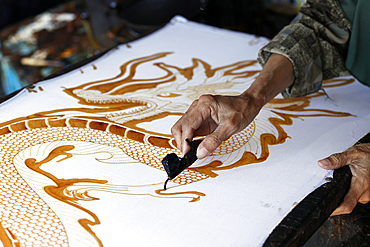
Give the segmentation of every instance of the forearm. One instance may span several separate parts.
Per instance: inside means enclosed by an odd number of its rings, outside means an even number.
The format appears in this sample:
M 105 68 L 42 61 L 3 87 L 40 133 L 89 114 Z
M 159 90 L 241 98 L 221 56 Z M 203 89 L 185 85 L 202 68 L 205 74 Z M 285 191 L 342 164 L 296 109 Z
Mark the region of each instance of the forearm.
M 240 96 L 244 98 L 248 97 L 256 100 L 261 107 L 267 103 L 277 95 L 287 88 L 293 84 L 294 80 L 293 65 L 285 56 L 277 54 L 272 54 L 259 75 L 250 87 L 244 92 Z
M 319 0 L 307 0 L 302 4 L 299 15 L 295 18 L 291 24 L 285 27 L 264 47 L 260 50 L 258 60 L 263 67 L 269 59 L 271 54 L 281 54 L 288 58 L 292 62 L 294 69 L 294 75 L 295 79 L 293 85 L 282 92 L 284 97 L 298 97 L 317 92 L 321 87 L 323 80 L 347 74 L 344 60 L 350 29 L 350 25 L 349 21 L 345 19 L 344 15 L 338 3 L 334 0 L 321 1 Z

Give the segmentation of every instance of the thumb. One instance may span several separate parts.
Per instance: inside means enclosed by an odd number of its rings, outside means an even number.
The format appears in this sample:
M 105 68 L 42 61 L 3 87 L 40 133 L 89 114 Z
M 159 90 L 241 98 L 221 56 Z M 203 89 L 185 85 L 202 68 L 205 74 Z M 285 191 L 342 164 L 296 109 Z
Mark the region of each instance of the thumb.
M 213 132 L 205 137 L 198 147 L 197 152 L 197 157 L 198 159 L 202 159 L 209 155 L 210 154 L 219 146 L 220 146 L 223 141 L 231 135 L 227 134 L 229 133 L 230 129 L 223 126 L 224 125 L 219 125 Z
M 354 161 L 355 161 L 356 157 L 353 156 L 351 152 L 346 151 L 341 153 L 336 153 L 324 159 L 318 161 L 320 167 L 330 170 L 335 169 L 337 169 L 346 165 L 348 165 Z

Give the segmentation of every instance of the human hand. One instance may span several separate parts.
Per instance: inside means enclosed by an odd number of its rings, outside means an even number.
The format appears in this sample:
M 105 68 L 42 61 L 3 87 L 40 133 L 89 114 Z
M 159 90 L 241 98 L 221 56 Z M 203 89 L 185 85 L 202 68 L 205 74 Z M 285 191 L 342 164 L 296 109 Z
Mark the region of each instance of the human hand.
M 346 165 L 349 165 L 352 173 L 352 177 L 349 191 L 346 194 L 343 201 L 339 206 L 332 214 L 332 216 L 336 215 L 345 214 L 350 214 L 357 204 L 357 202 L 364 203 L 368 203 L 370 200 L 370 143 L 365 144 L 359 144 L 352 147 L 341 153 L 334 154 L 325 159 L 319 161 L 319 164 L 322 168 L 330 170 L 339 168 Z
M 203 95 L 197 100 L 195 100 L 186 112 L 175 124 L 172 128 L 171 131 L 176 140 L 177 146 L 182 153 L 185 154 L 191 149 L 186 143 L 186 139 L 192 140 L 196 136 L 206 136 L 204 140 L 199 144 L 197 151 L 197 156 L 200 160 L 213 152 L 222 142 L 232 135 L 244 129 L 256 117 L 263 105 L 263 101 L 244 93 L 243 96 L 240 96 Z
M 292 85 L 294 80 L 293 66 L 289 59 L 282 55 L 276 54 L 272 54 L 259 75 L 249 88 L 239 96 L 203 95 L 197 100 L 195 100 L 183 116 L 176 122 L 171 131 L 176 141 L 178 149 L 185 155 L 190 149 L 189 145 L 184 141 L 187 139 L 191 140 L 196 136 L 206 136 L 197 148 L 197 157 L 200 159 L 205 157 L 214 151 L 222 142 L 232 135 L 242 130 L 250 124 L 257 115 L 263 106 L 286 88 Z

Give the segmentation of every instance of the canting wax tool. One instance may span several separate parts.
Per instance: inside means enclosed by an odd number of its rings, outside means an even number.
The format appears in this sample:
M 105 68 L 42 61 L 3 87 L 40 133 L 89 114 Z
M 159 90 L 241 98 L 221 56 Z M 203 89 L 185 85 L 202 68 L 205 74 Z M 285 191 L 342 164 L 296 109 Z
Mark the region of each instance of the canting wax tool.
M 179 159 L 177 155 L 174 153 L 167 154 L 163 160 L 162 161 L 163 166 L 168 176 L 168 177 L 164 184 L 164 190 L 166 190 L 166 186 L 168 181 L 173 179 L 177 176 L 183 171 L 191 165 L 197 160 L 196 152 L 201 140 L 197 140 L 192 142 L 190 142 L 187 138 L 186 141 L 189 145 L 191 149 L 188 153 L 185 154 L 183 158 Z

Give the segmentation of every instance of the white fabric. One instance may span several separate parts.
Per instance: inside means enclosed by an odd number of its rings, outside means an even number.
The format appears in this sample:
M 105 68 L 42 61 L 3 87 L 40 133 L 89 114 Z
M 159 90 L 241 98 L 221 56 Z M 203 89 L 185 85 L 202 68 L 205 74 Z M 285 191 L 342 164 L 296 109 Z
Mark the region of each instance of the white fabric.
M 108 180 L 108 184 L 75 184 L 69 190 L 79 189 L 100 200 L 78 201 L 79 205 L 95 214 L 101 223 L 90 227 L 104 246 L 260 246 L 274 228 L 295 205 L 322 182 L 328 172 L 317 166 L 317 161 L 335 152 L 342 152 L 369 131 L 370 114 L 370 89 L 355 81 L 349 84 L 325 89 L 331 100 L 324 95 L 309 98 L 310 105 L 305 108 L 313 111 L 290 111 L 273 104 L 262 111 L 255 122 L 254 138 L 232 153 L 215 155 L 196 163 L 193 167 L 200 167 L 220 159 L 224 167 L 238 161 L 245 152 L 250 151 L 258 158 L 261 154 L 260 137 L 265 132 L 278 137 L 279 133 L 269 120 L 270 116 L 282 119 L 276 112 L 294 115 L 292 125 L 281 125 L 289 137 L 281 144 L 269 145 L 269 155 L 266 161 L 225 170 L 215 171 L 216 176 L 183 185 L 169 181 L 167 193 L 196 191 L 204 194 L 198 201 L 190 202 L 195 194 L 160 195 L 154 191 L 162 189 L 166 175 L 164 171 L 150 167 L 131 155 L 130 150 L 139 150 L 133 141 L 128 142 L 125 137 L 99 131 L 84 132 L 73 140 L 58 139 L 39 143 L 16 142 L 17 137 L 32 138 L 34 132 L 30 129 L 2 135 L 0 163 L 5 167 L 5 139 L 15 145 L 23 146 L 18 153 L 13 155 L 13 163 L 18 173 L 27 184 L 58 217 L 63 224 L 70 246 L 98 246 L 98 242 L 77 221 L 83 217 L 92 220 L 92 216 L 74 206 L 62 202 L 46 193 L 43 188 L 55 183 L 48 178 L 27 168 L 24 161 L 29 158 L 44 159 L 57 147 L 73 144 L 72 157 L 57 163 L 63 156 L 44 164 L 42 169 L 59 178 L 88 178 Z M 140 64 L 133 79 L 146 79 L 163 77 L 167 73 L 154 63 L 163 63 L 180 68 L 192 67 L 192 59 L 196 58 L 209 64 L 212 69 L 248 60 L 256 60 L 258 50 L 269 41 L 265 38 L 219 29 L 191 22 L 177 16 L 164 28 L 146 37 L 126 45 L 122 45 L 93 62 L 59 77 L 38 83 L 33 90 L 25 90 L 0 105 L 0 123 L 42 112 L 71 108 L 95 108 L 79 104 L 77 99 L 64 92 L 64 88 L 72 88 L 86 83 L 113 78 L 119 74 L 121 65 L 132 60 L 164 52 L 171 52 L 165 56 Z M 192 101 L 204 93 L 238 94 L 253 82 L 254 76 L 246 78 L 230 77 L 234 84 L 228 89 L 218 87 L 225 75 L 209 79 L 202 72 L 206 69 L 202 65 L 195 68 L 192 80 L 187 81 L 179 75 L 172 85 L 180 83 L 177 88 L 172 88 L 170 84 L 126 95 L 125 98 L 152 100 L 158 107 L 142 115 L 131 112 L 110 119 L 124 125 L 136 118 L 142 122 L 137 125 L 147 135 L 168 136 L 172 125 L 179 117 L 177 113 L 185 112 Z M 9 208 L 7 201 L 1 201 L 1 222 L 24 243 L 24 232 L 19 231 L 7 215 Z M 82 116 L 86 119 L 106 116 L 102 114 L 81 113 L 74 110 L 67 110 L 54 114 L 65 118 Z M 6 186 L 15 181 L 6 179 L 7 173 L 3 168 L 1 181 L 2 195 L 8 190 Z M 56 136 L 66 130 L 62 128 L 52 131 L 50 127 L 39 130 L 45 135 Z M 239 70 L 260 70 L 259 64 L 255 64 Z M 167 101 L 169 93 L 185 94 Z M 163 154 L 174 150 L 160 150 L 157 159 L 163 158 Z M 159 118 L 156 114 L 170 112 L 175 114 Z M 87 97 L 104 97 L 89 91 Z M 88 138 L 93 133 L 102 138 L 99 142 L 94 137 Z M 326 116 L 303 116 L 311 114 L 322 114 Z M 339 116 L 341 111 L 352 115 Z M 333 115 L 319 110 L 331 110 Z M 346 81 L 353 79 L 349 77 L 340 79 Z M 200 85 L 211 84 L 208 89 Z

